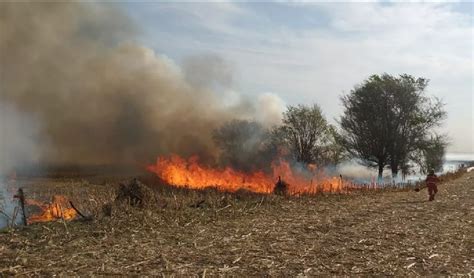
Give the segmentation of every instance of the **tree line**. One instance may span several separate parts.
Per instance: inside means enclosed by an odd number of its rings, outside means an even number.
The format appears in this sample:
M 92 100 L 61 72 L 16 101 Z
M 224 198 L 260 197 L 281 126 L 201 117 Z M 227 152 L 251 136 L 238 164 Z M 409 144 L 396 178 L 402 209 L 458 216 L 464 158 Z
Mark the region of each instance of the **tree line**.
M 329 124 L 317 104 L 289 106 L 283 114 L 281 125 L 267 129 L 257 122 L 244 120 L 232 120 L 214 131 L 213 137 L 218 147 L 222 150 L 220 158 L 222 163 L 248 171 L 268 167 L 268 162 L 278 156 L 283 156 L 304 164 L 335 165 L 349 159 L 354 159 L 364 165 L 378 169 L 378 176 L 381 180 L 384 169 L 389 168 L 394 178 L 400 174 L 407 175 L 415 165 L 425 174 L 429 169 L 441 170 L 446 147 L 448 142 L 446 136 L 438 133 L 437 130 L 446 116 L 443 103 L 435 97 L 427 96 L 426 91 L 429 81 L 424 78 L 418 78 L 405 74 L 399 76 L 383 75 L 373 75 L 352 89 L 350 93 L 341 97 L 343 113 L 337 121 L 337 125 Z

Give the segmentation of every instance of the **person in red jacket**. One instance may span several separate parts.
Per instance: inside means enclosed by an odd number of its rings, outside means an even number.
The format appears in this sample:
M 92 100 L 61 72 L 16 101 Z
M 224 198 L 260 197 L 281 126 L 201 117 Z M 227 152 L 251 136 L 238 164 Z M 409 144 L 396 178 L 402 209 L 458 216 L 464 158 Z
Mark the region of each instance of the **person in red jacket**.
M 437 189 L 437 183 L 439 182 L 439 178 L 435 175 L 433 168 L 432 170 L 430 170 L 428 175 L 426 179 L 426 184 L 428 189 L 429 197 L 429 201 L 433 201 L 436 194 L 438 190 Z

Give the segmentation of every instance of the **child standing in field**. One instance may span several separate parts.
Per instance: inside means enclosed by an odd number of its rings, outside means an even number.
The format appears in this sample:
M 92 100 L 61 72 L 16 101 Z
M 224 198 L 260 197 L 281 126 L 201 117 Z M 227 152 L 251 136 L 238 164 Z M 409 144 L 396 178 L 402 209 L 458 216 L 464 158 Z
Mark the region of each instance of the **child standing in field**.
M 433 169 L 431 170 L 430 170 L 428 175 L 426 179 L 426 184 L 428 189 L 429 197 L 429 201 L 433 201 L 436 193 L 437 193 L 437 184 L 439 181 L 438 177 L 435 174 Z

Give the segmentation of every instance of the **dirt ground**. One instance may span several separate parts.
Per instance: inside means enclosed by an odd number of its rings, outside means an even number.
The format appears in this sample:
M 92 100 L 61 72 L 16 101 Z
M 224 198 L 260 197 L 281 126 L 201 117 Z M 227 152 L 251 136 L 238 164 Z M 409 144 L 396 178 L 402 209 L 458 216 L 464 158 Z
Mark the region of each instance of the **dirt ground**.
M 439 192 L 434 202 L 428 202 L 427 191 L 387 191 L 338 195 L 327 195 L 299 197 L 268 196 L 240 194 L 202 193 L 179 191 L 167 193 L 156 207 L 143 209 L 125 205 L 115 207 L 112 217 L 101 216 L 99 210 L 91 211 L 95 216 L 93 221 L 56 222 L 32 225 L 20 230 L 5 230 L 0 233 L 0 276 L 19 275 L 112 275 L 209 276 L 324 276 L 330 275 L 371 276 L 385 275 L 406 276 L 470 276 L 474 275 L 474 171 L 439 186 Z M 79 205 L 84 209 L 113 198 L 110 186 L 72 181 L 69 185 L 59 185 L 49 192 L 63 191 L 73 198 L 81 194 L 89 197 Z

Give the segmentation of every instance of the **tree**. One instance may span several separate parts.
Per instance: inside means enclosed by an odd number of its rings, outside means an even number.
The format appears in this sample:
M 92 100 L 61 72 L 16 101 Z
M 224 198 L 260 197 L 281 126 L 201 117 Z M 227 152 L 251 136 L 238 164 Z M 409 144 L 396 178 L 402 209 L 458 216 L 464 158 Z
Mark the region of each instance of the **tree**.
M 341 98 L 345 111 L 340 120 L 340 124 L 343 131 L 342 143 L 348 152 L 354 155 L 367 165 L 378 167 L 379 179 L 381 179 L 384 167 L 388 165 L 392 171 L 394 178 L 400 169 L 405 169 L 412 153 L 423 148 L 428 137 L 433 136 L 432 128 L 438 126 L 446 114 L 443 109 L 443 104 L 437 99 L 428 97 L 424 95 L 429 80 L 422 78 L 415 78 L 406 74 L 396 77 L 386 74 L 381 75 L 374 75 L 352 90 L 350 94 Z
M 324 147 L 326 147 L 328 143 L 328 136 L 329 130 L 327 122 L 323 115 L 318 105 L 315 104 L 311 106 L 297 105 L 299 106 L 288 106 L 286 111 L 283 115 L 282 126 L 276 131 L 274 131 L 274 136 L 278 136 L 281 140 L 290 150 L 296 161 L 306 163 L 315 163 L 320 162 L 324 154 Z
M 447 145 L 447 138 L 443 136 L 435 135 L 430 138 L 430 139 L 425 141 L 422 147 L 413 153 L 411 158 L 420 168 L 420 172 L 424 174 L 428 173 L 430 169 L 437 171 L 441 171 L 443 167 L 445 153 Z
M 345 110 L 343 115 L 340 120 L 340 125 L 342 130 L 341 143 L 348 152 L 369 167 L 377 167 L 378 171 L 379 181 L 382 177 L 383 170 L 389 161 L 389 152 L 387 147 L 390 139 L 387 130 L 389 120 L 386 116 L 386 111 L 389 109 L 387 101 L 386 92 L 379 90 L 378 86 L 379 80 L 379 76 L 372 76 L 361 85 L 354 88 L 350 94 L 341 98 L 342 104 Z
M 437 98 L 430 98 L 424 95 L 425 90 L 428 84 L 428 80 L 421 78 L 417 78 L 407 75 L 402 75 L 398 78 L 383 74 L 382 79 L 383 84 L 380 88 L 390 92 L 388 101 L 390 109 L 388 115 L 390 120 L 389 125 L 388 132 L 391 138 L 389 147 L 390 159 L 390 168 L 394 178 L 398 175 L 398 171 L 404 168 L 403 166 L 410 159 L 410 154 L 419 150 L 431 152 L 423 148 L 432 148 L 432 142 L 431 137 L 437 137 L 441 140 L 442 139 L 431 130 L 440 124 L 446 113 L 443 109 L 443 104 Z
M 277 152 L 271 148 L 270 135 L 270 131 L 266 129 L 260 124 L 256 122 L 244 120 L 233 120 L 224 124 L 213 132 L 213 138 L 216 144 L 221 149 L 220 160 L 220 164 L 231 166 L 235 168 L 247 171 L 269 167 L 271 161 Z
M 341 143 L 341 134 L 337 131 L 335 126 L 329 124 L 328 126 L 326 143 L 321 147 L 322 151 L 321 155 L 318 160 L 325 165 L 336 165 L 340 163 L 347 158 L 347 153 Z

